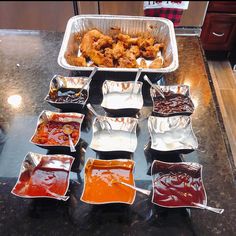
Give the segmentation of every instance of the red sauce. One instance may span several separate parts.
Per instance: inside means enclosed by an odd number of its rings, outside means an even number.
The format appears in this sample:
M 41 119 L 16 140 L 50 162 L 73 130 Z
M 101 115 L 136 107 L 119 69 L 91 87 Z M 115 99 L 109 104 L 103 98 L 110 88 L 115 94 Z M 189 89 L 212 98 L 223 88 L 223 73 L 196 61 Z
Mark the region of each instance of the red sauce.
M 63 195 L 66 193 L 67 187 L 67 182 L 69 174 L 69 172 L 61 170 L 55 170 L 45 169 L 35 168 L 32 173 L 30 170 L 23 172 L 19 180 L 17 185 L 15 187 L 14 191 L 17 195 L 26 196 L 52 196 L 49 192 L 55 193 L 59 195 Z
M 172 92 L 164 92 L 165 99 L 160 96 L 154 97 L 154 106 L 153 111 L 161 115 L 171 115 L 177 113 L 185 113 L 192 114 L 194 110 L 194 105 L 191 99 L 187 96 L 181 94 L 177 94 Z
M 154 194 L 153 201 L 159 205 L 169 207 L 195 206 L 194 203 L 203 203 L 206 198 L 204 189 L 201 177 L 200 169 L 186 169 L 187 166 L 179 164 L 171 164 L 173 165 L 167 164 L 160 164 L 153 167 L 155 168 L 160 168 L 153 171 L 157 173 L 153 175 L 153 180 Z
M 46 123 L 45 122 L 41 123 L 37 128 L 37 133 L 33 136 L 32 140 L 34 143 L 41 144 L 45 144 L 51 146 L 55 145 L 64 146 L 69 146 L 69 139 L 68 135 L 64 133 L 62 127 L 66 124 L 70 124 L 73 128 L 72 127 L 73 132 L 70 135 L 72 139 L 74 146 L 79 139 L 80 123 L 74 122 L 67 122 L 67 123 L 55 121 L 50 121 Z

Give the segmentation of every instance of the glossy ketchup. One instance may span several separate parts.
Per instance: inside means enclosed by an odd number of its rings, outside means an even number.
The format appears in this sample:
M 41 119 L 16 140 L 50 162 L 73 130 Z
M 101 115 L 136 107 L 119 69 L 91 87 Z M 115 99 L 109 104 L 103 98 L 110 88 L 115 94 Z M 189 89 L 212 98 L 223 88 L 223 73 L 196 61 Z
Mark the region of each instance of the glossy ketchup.
M 110 203 L 119 202 L 123 203 L 132 204 L 135 196 L 135 190 L 132 189 L 117 182 L 121 181 L 129 184 L 134 186 L 133 169 L 134 163 L 129 160 L 123 162 L 116 160 L 111 160 L 107 161 L 101 160 L 93 160 L 89 159 L 87 163 L 85 169 L 85 182 L 84 191 L 82 195 L 81 200 L 86 202 L 95 204 Z

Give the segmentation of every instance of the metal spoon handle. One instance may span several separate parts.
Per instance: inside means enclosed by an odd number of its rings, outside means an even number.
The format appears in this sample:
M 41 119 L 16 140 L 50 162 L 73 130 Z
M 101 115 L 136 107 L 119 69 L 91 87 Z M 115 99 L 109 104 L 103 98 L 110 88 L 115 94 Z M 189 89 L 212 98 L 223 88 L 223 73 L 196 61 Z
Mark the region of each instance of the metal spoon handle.
M 68 134 L 69 141 L 70 147 L 70 151 L 72 152 L 76 152 L 76 150 L 70 135 Z
M 221 214 L 224 212 L 224 209 L 216 208 L 208 206 L 198 203 L 192 203 L 195 205 L 203 209 L 205 209 L 216 213 Z
M 144 74 L 144 80 L 148 82 L 152 88 L 153 88 L 164 98 L 165 98 L 164 94 L 161 89 L 158 85 L 154 85 L 149 79 L 146 74 L 145 76 Z
M 140 68 L 138 68 L 138 71 L 135 78 L 133 86 L 131 92 L 132 95 L 135 87 L 135 85 L 136 85 L 142 71 L 142 69 Z
M 79 94 L 79 96 L 84 89 L 91 81 L 93 76 L 96 72 L 98 69 L 98 67 L 94 67 L 93 71 L 91 73 L 88 78 L 88 79 L 81 88 L 79 92 L 76 94 Z
M 148 196 L 150 195 L 151 191 L 143 189 L 136 187 L 133 186 L 124 182 L 117 182 L 131 188 Z
M 100 117 L 101 118 L 103 117 L 97 113 L 91 105 L 89 102 L 87 105 L 87 108 L 101 121 Z M 111 133 L 112 128 L 110 123 L 105 119 L 103 119 L 102 122 L 106 122 L 104 123 L 108 124 L 109 128 L 106 128 L 108 131 L 110 135 Z
M 95 116 L 99 117 L 100 116 L 94 109 L 90 103 L 89 104 L 88 102 L 87 107 Z

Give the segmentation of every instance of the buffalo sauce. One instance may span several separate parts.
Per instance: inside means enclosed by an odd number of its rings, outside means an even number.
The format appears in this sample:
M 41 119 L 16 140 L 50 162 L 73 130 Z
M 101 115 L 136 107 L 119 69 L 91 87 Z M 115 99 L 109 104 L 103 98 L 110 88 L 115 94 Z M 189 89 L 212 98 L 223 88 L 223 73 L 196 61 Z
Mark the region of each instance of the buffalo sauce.
M 121 181 L 134 186 L 133 170 L 134 166 L 134 162 L 130 160 L 121 161 L 119 160 L 95 160 L 89 159 L 86 165 L 85 170 L 85 184 L 83 193 L 81 199 L 83 201 L 94 204 L 111 203 L 117 202 L 131 204 L 133 203 L 135 195 L 135 190 L 132 189 L 119 183 Z

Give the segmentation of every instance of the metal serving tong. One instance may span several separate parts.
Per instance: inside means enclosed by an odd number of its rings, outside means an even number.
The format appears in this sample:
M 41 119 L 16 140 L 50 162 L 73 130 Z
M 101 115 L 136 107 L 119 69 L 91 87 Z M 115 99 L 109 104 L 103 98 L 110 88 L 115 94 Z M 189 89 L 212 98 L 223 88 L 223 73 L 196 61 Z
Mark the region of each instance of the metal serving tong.
M 164 93 L 163 92 L 159 85 L 155 84 L 152 83 L 149 79 L 147 75 L 144 75 L 144 80 L 148 82 L 152 88 L 154 88 L 162 97 L 163 98 L 165 99 Z
M 112 128 L 110 123 L 108 123 L 110 122 L 106 120 L 106 117 L 99 115 L 94 109 L 90 103 L 88 103 L 87 106 L 88 109 L 98 118 L 100 122 L 103 122 L 107 124 L 107 125 L 105 125 L 105 127 L 108 131 L 110 135 L 111 133 Z M 108 127 L 110 128 L 107 128 L 107 126 L 108 124 Z
M 75 96 L 80 96 L 82 92 L 89 83 L 91 82 L 92 78 L 97 71 L 98 69 L 98 67 L 94 67 L 93 71 L 91 73 L 88 78 L 88 79 L 81 88 L 79 92 L 75 94 L 77 95 Z

